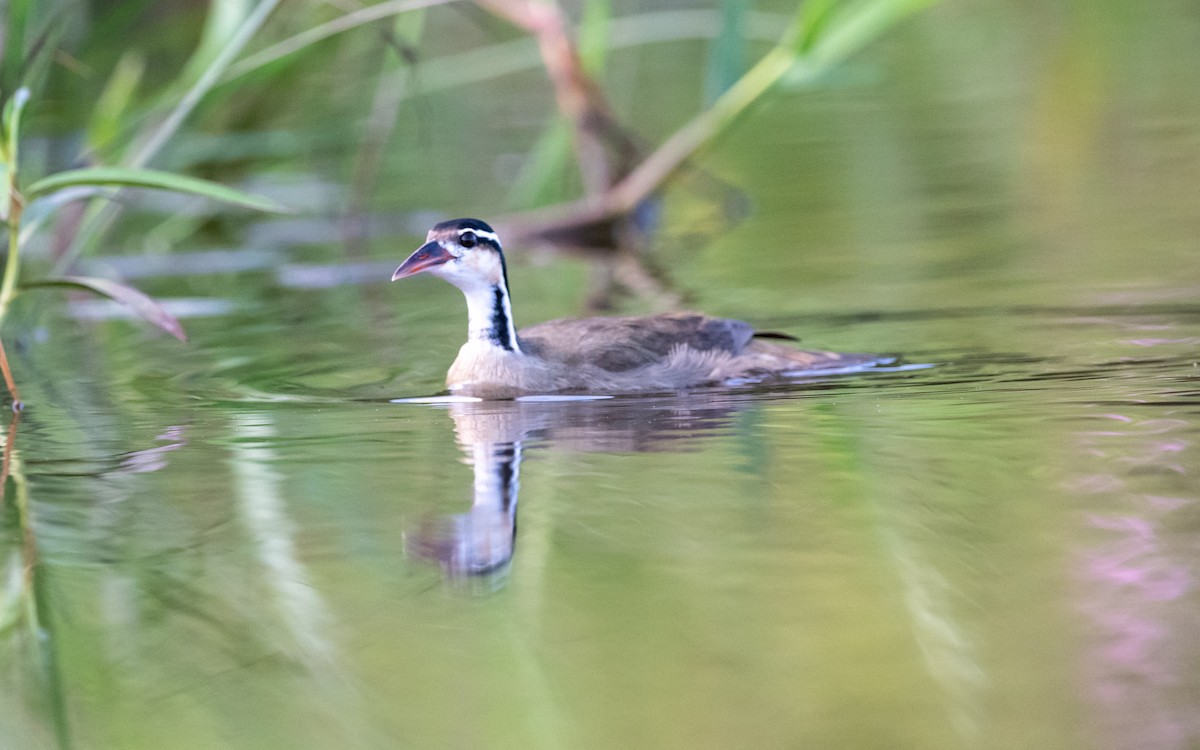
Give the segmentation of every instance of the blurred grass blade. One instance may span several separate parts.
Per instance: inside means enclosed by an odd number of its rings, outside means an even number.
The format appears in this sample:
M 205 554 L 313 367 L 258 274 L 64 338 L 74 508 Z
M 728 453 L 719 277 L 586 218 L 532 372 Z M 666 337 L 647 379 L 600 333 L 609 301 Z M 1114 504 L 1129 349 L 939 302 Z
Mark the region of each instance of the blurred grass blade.
M 16 162 L 16 149 L 20 136 L 20 119 L 24 109 L 30 98 L 29 88 L 21 87 L 14 92 L 4 105 L 2 118 L 3 122 L 3 134 L 6 158 L 10 161 Z
M 105 297 L 128 307 L 138 315 L 181 341 L 187 341 L 186 335 L 181 324 L 162 304 L 135 288 L 116 281 L 94 277 L 70 276 L 44 278 L 33 282 L 22 284 L 22 289 L 42 287 L 61 287 L 82 289 Z
M 26 199 L 31 200 L 62 189 L 84 186 L 103 186 L 149 188 L 196 195 L 223 202 L 259 210 L 280 213 L 288 212 L 287 208 L 271 200 L 239 191 L 214 182 L 157 170 L 133 169 L 110 167 L 97 167 L 61 172 L 42 179 L 27 187 L 25 191 Z
M 126 162 L 133 167 L 144 167 L 174 135 L 183 122 L 191 113 L 206 94 L 213 88 L 235 58 L 244 48 L 277 6 L 280 0 L 262 0 L 244 18 L 242 23 L 232 30 L 230 35 L 223 43 L 199 73 L 195 81 L 172 109 L 165 120 L 158 127 L 148 134 L 144 141 L 137 147 Z
M 23 540 L 22 562 L 25 572 L 24 621 L 33 649 L 39 684 L 43 692 L 44 702 L 55 730 L 56 748 L 72 748 L 70 723 L 60 661 L 59 642 L 57 637 L 51 590 L 48 586 L 46 566 L 41 563 L 38 548 L 37 525 L 34 516 L 30 495 L 30 488 L 20 455 L 16 449 L 15 437 L 20 415 L 14 412 L 5 444 L 5 462 L 15 493 L 14 503 Z
M 547 203 L 562 193 L 564 182 L 573 159 L 571 123 L 561 117 L 556 117 L 547 126 L 532 149 L 514 183 L 509 196 L 509 203 L 517 208 L 527 208 Z
M 0 11 L 3 15 L 1 27 L 3 50 L 0 60 L 0 85 L 7 89 L 19 84 L 23 71 L 26 46 L 26 38 L 31 20 L 33 7 L 35 0 L 11 0 L 0 5 Z
M 784 41 L 791 44 L 796 54 L 806 54 L 811 48 L 815 40 L 819 38 L 824 27 L 831 17 L 834 9 L 838 6 L 839 0 L 807 0 L 796 15 L 795 20 Z
M 65 19 L 71 12 L 68 2 L 47 2 L 43 0 L 34 0 L 26 28 L 23 54 L 17 81 L 11 82 L 41 93 L 57 55 L 62 55 L 61 59 L 70 59 L 70 54 L 60 47 L 60 43 L 69 26 Z
M 142 79 L 145 68 L 145 59 L 141 54 L 130 51 L 121 56 L 105 87 L 98 97 L 86 134 L 88 145 L 92 151 L 98 151 L 115 142 L 122 131 L 134 95 Z
M 745 34 L 746 16 L 748 9 L 747 0 L 723 0 L 721 7 L 721 21 L 717 37 L 710 46 L 704 82 L 705 103 L 710 105 L 736 82 L 744 73 Z
M 581 62 L 586 72 L 600 78 L 605 66 L 609 39 L 609 25 L 612 15 L 611 3 L 607 0 L 597 0 L 584 3 L 583 15 L 578 28 L 578 50 Z
M 6 636 L 19 624 L 22 612 L 23 580 L 23 566 L 17 554 L 10 554 L 7 564 L 7 570 L 0 574 L 4 579 L 0 593 L 0 637 Z
M 116 189 L 94 186 L 63 189 L 29 202 L 22 213 L 18 247 L 23 247 L 55 214 L 59 210 L 71 203 L 110 193 L 115 193 Z
M 223 52 L 238 35 L 239 30 L 245 25 L 254 9 L 251 0 L 210 0 L 204 19 L 203 29 L 197 44 L 176 81 L 175 86 L 188 87 L 203 78 L 207 69 L 222 56 Z
M 20 136 L 20 120 L 22 112 L 30 97 L 30 91 L 23 87 L 16 90 L 6 103 L 0 116 L 0 167 L 0 220 L 8 222 L 12 207 L 12 191 L 17 177 Z
M 830 64 L 839 62 L 875 40 L 907 17 L 935 4 L 939 0 L 863 0 L 852 5 L 844 5 L 830 17 L 824 19 L 805 52 L 819 64 Z
M 386 17 L 415 10 L 449 3 L 453 0 L 388 0 L 379 4 L 367 6 L 300 33 L 253 54 L 230 66 L 220 82 L 226 83 L 302 50 L 322 40 L 363 25 L 372 23 Z
M 413 11 L 395 16 L 385 37 L 389 42 L 398 45 L 393 50 L 406 65 L 416 65 L 419 60 L 419 56 L 416 51 L 425 31 L 427 14 L 425 9 L 418 9 Z
M 416 77 L 420 58 L 416 50 L 425 30 L 426 10 L 420 9 L 394 17 L 389 27 L 380 28 L 380 36 L 383 42 L 395 55 L 398 63 L 392 71 L 386 68 L 376 77 L 371 107 L 355 157 L 346 205 L 343 238 L 350 253 L 359 255 L 365 251 L 362 217 L 369 211 L 371 198 L 375 195 L 381 167 L 385 161 L 387 146 L 394 132 L 406 91 L 406 86 L 392 84 L 393 71 L 402 71 Z

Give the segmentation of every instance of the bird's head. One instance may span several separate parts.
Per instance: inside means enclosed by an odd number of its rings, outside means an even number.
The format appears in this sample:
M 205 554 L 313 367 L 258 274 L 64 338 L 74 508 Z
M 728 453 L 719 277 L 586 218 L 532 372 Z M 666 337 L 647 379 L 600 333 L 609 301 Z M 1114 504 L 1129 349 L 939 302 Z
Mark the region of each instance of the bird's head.
M 427 271 L 466 291 L 503 285 L 507 289 L 506 266 L 498 235 L 487 223 L 476 219 L 464 218 L 439 223 L 428 232 L 425 243 L 404 261 L 391 276 L 393 281 Z

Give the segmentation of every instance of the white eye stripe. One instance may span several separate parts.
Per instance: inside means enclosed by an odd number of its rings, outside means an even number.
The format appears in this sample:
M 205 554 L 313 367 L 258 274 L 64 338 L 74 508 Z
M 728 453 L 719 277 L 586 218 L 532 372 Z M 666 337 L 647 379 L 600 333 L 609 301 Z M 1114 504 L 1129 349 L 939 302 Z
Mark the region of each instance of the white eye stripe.
M 465 233 L 469 232 L 475 234 L 477 237 L 487 239 L 499 245 L 500 244 L 498 235 L 496 233 L 483 230 L 468 228 L 457 230 L 460 237 Z

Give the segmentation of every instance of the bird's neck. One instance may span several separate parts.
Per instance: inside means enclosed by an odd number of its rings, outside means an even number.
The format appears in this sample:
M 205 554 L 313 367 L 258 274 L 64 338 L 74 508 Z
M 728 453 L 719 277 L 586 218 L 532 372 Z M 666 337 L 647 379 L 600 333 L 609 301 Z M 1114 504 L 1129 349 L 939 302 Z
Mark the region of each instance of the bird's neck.
M 467 302 L 469 318 L 468 341 L 486 343 L 504 350 L 519 353 L 520 349 L 513 321 L 511 303 L 505 281 L 502 279 L 494 283 L 463 290 Z

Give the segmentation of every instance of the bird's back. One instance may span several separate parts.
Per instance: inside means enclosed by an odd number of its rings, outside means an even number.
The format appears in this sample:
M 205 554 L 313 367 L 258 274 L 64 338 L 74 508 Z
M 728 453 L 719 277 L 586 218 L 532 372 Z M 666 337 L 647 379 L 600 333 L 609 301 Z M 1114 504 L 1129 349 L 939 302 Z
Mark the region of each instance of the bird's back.
M 559 389 L 627 392 L 678 388 L 743 379 L 801 375 L 811 371 L 851 369 L 886 362 L 889 358 L 870 355 L 807 350 L 757 337 L 753 326 L 741 320 L 711 317 L 693 311 L 641 317 L 606 317 L 554 320 L 524 329 L 519 334 L 522 352 L 545 363 L 555 386 Z M 772 338 L 788 338 L 777 334 L 768 334 Z
M 676 349 L 684 347 L 700 352 L 710 352 L 733 356 L 743 351 L 754 335 L 754 328 L 744 321 L 712 317 L 697 313 L 684 312 L 640 317 L 601 317 L 555 320 L 522 329 L 519 334 L 522 351 L 542 359 L 571 366 L 591 366 L 613 373 L 625 372 L 662 362 Z

